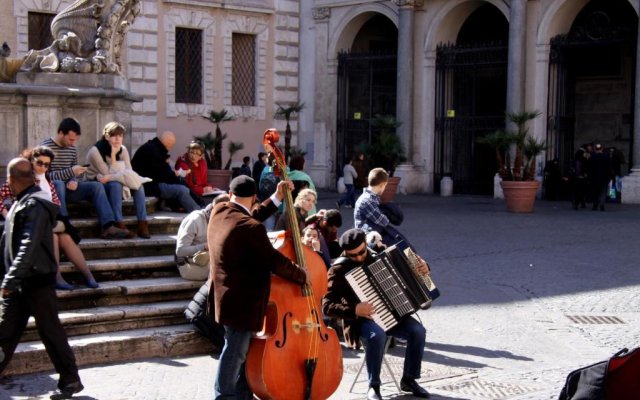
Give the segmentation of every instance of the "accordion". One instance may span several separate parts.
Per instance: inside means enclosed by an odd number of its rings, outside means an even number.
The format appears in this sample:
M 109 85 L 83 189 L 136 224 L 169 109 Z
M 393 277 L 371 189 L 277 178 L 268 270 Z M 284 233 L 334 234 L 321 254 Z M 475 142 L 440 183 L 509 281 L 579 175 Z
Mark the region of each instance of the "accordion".
M 345 278 L 360 300 L 373 304 L 375 311 L 372 319 L 386 331 L 394 327 L 403 317 L 412 314 L 420 309 L 428 309 L 431 305 L 433 298 L 431 293 L 437 297 L 439 293 L 429 276 L 425 276 L 417 273 L 416 269 L 419 262 L 416 255 L 408 248 L 404 253 L 395 246 L 391 246 L 377 256 L 374 262 L 364 266 L 356 268 L 346 274 Z

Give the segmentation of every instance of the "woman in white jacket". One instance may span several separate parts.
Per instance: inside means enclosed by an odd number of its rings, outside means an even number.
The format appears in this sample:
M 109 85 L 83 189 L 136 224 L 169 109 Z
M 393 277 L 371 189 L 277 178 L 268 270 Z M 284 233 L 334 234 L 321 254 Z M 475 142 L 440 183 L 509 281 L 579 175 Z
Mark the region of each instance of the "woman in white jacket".
M 147 219 L 144 188 L 142 184 L 151 180 L 141 177 L 132 169 L 130 158 L 127 148 L 122 143 L 126 130 L 123 125 L 116 122 L 108 122 L 103 129 L 103 136 L 89 151 L 87 155 L 88 168 L 86 174 L 87 179 L 99 181 L 105 185 L 105 190 L 113 211 L 116 221 L 115 225 L 122 229 L 126 229 L 123 223 L 122 208 L 122 202 L 123 198 L 133 197 L 138 222 L 137 233 L 139 237 L 146 238 L 150 237 Z

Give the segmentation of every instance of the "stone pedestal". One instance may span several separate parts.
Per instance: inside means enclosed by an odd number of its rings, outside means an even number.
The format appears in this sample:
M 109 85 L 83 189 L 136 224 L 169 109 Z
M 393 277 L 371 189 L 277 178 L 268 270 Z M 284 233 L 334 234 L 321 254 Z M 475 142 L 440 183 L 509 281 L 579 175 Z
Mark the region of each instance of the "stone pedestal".
M 625 204 L 640 204 L 640 170 L 632 170 L 631 174 L 622 178 L 622 183 L 621 202 Z
M 77 144 L 80 164 L 84 164 L 84 158 L 88 150 L 101 136 L 103 126 L 110 121 L 117 121 L 126 127 L 125 144 L 131 148 L 131 125 L 132 103 L 142 101 L 141 97 L 131 93 L 128 81 L 123 76 L 104 74 L 34 73 L 21 72 L 17 75 L 15 84 L 0 84 L 0 137 L 3 141 L 0 151 L 0 166 L 4 167 L 10 159 L 18 155 L 24 148 L 36 146 L 44 139 L 55 135 L 60 121 L 66 117 L 73 117 L 79 121 L 82 131 Z
M 399 184 L 398 193 L 403 194 L 407 194 L 422 193 L 433 190 L 432 183 L 430 180 L 430 175 L 422 168 L 411 163 L 404 163 L 397 166 L 393 175 L 402 178 Z

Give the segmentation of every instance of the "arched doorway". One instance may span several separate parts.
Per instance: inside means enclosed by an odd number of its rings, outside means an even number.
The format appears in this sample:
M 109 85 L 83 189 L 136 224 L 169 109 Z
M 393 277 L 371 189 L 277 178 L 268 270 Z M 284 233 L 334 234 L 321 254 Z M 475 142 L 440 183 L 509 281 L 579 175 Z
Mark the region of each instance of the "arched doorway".
M 453 176 L 456 193 L 475 194 L 491 194 L 493 189 L 493 178 L 496 168 L 493 150 L 485 146 L 477 144 L 477 138 L 504 127 L 506 102 L 508 22 L 502 13 L 493 5 L 486 3 L 479 6 L 466 20 L 459 31 L 455 44 L 444 43 L 439 45 L 436 52 L 436 70 L 435 171 L 434 178 L 437 183 L 443 176 Z
M 377 114 L 396 114 L 397 29 L 397 27 L 384 15 L 373 14 L 369 20 L 363 25 L 354 39 L 349 51 L 338 53 L 337 130 L 336 163 L 337 171 L 341 171 L 346 157 L 352 157 L 362 143 L 371 143 L 374 133 L 371 126 L 371 120 Z
M 568 33 L 559 35 L 551 39 L 549 71 L 548 125 L 547 130 L 548 158 L 558 158 L 564 174 L 569 173 L 574 153 L 581 145 L 592 142 L 600 142 L 606 148 L 615 148 L 617 159 L 621 155 L 626 163 L 622 165 L 622 174 L 626 174 L 632 163 L 630 150 L 633 144 L 633 113 L 635 80 L 636 46 L 638 27 L 638 17 L 632 6 L 626 0 L 591 0 L 577 15 Z

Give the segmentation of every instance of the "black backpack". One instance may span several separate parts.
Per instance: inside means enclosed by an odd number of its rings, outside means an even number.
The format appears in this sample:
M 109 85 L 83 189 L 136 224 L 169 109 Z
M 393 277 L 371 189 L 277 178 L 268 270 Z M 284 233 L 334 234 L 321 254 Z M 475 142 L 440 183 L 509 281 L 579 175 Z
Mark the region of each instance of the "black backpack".
M 630 352 L 625 348 L 615 354 L 608 360 L 572 371 L 568 376 L 558 400 L 637 400 L 640 396 L 640 347 Z
M 215 322 L 212 317 L 207 312 L 208 296 L 209 288 L 207 282 L 201 286 L 201 287 L 187 307 L 184 312 L 186 319 L 193 324 L 197 331 L 211 341 L 215 347 L 215 352 L 219 353 L 222 349 L 224 345 L 224 338 L 225 330 L 223 326 Z

